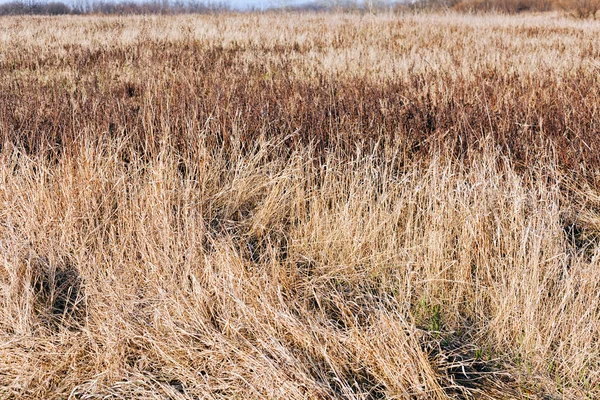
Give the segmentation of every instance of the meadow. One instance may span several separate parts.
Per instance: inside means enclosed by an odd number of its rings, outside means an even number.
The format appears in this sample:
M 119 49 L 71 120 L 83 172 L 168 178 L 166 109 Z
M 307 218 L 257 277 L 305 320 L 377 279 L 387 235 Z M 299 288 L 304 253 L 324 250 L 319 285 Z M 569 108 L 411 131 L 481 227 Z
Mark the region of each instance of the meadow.
M 579 399 L 600 397 L 600 22 L 572 18 L 557 12 L 521 15 L 437 13 L 270 13 L 216 15 L 0 17 L 0 399 Z

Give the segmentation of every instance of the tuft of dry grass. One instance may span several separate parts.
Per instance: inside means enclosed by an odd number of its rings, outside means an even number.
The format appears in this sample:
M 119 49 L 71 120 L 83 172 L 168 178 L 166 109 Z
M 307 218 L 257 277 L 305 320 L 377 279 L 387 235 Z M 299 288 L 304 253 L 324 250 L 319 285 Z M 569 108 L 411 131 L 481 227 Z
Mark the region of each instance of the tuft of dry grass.
M 598 166 L 600 22 L 571 20 L 554 14 L 516 16 L 291 14 L 287 13 L 203 16 L 0 18 L 0 398 L 13 399 L 395 398 L 402 399 L 594 398 L 600 395 L 600 283 L 600 205 Z

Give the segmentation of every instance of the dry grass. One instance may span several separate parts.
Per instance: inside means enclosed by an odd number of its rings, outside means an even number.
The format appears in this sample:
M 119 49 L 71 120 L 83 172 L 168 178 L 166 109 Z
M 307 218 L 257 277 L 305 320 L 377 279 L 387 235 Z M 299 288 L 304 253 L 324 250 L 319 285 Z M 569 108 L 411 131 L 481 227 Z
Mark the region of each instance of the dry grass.
M 554 14 L 531 16 L 266 14 L 193 17 L 0 18 L 0 397 L 8 399 L 399 398 L 594 398 L 600 396 L 600 270 L 599 115 L 600 23 L 567 19 Z

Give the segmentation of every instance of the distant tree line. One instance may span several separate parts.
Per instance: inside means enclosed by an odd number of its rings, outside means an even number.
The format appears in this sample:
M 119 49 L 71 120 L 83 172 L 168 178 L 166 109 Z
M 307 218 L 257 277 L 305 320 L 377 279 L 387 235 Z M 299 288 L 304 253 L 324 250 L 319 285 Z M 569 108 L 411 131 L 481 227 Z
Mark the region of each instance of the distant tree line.
M 86 0 L 77 0 L 71 4 L 60 1 L 50 1 L 46 2 L 34 0 L 15 0 L 0 5 L 0 15 L 66 15 L 71 14 L 75 15 L 82 14 L 163 14 L 194 13 L 210 13 L 229 10 L 229 8 L 225 3 L 219 2 L 202 2 L 194 0 L 189 0 L 185 2 L 178 0 L 171 2 L 167 0 L 134 1 Z
M 228 11 L 233 10 L 230 6 L 221 0 L 214 1 L 206 0 L 142 0 L 138 1 L 128 0 L 75 0 L 69 4 L 58 0 L 54 1 L 34 0 L 14 0 L 0 5 L 0 15 L 34 15 L 95 14 L 171 14 L 194 13 L 210 13 Z M 393 9 L 393 3 L 387 3 L 383 0 L 308 0 L 301 2 L 290 0 L 272 0 L 269 9 L 274 10 L 299 11 L 311 11 L 315 12 L 336 10 L 341 11 L 365 11 L 387 9 Z M 244 10 L 252 11 L 251 7 Z
M 409 8 L 410 9 L 432 10 L 439 9 L 449 9 L 462 12 L 498 12 L 511 14 L 525 12 L 542 12 L 554 10 L 561 10 L 566 12 L 570 15 L 579 18 L 596 18 L 600 13 L 600 0 L 414 0 L 409 3 L 402 4 L 398 4 L 396 8 L 398 10 Z
M 308 0 L 303 3 L 291 5 L 289 0 L 273 0 L 273 8 L 294 11 L 321 11 L 338 10 L 368 12 L 386 9 L 399 12 L 421 10 L 449 9 L 464 12 L 493 12 L 515 13 L 531 11 L 540 12 L 554 10 L 564 10 L 577 18 L 596 18 L 600 10 L 600 0 L 409 0 L 391 3 L 386 0 Z M 0 15 L 40 15 L 91 14 L 171 14 L 194 13 L 212 13 L 232 10 L 229 6 L 221 0 L 210 2 L 198 0 L 144 0 L 140 1 L 124 0 L 76 0 L 68 4 L 61 1 L 15 0 L 0 5 Z

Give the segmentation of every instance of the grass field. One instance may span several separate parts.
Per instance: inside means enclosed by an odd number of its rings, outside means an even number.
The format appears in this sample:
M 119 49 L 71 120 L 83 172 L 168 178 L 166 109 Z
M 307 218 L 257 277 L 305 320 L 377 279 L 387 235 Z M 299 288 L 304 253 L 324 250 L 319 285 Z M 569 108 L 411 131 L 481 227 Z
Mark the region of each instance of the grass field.
M 600 22 L 572 19 L 556 13 L 520 15 L 270 13 L 197 16 L 76 17 L 0 17 L 0 399 L 384 399 L 579 399 L 600 397 Z

